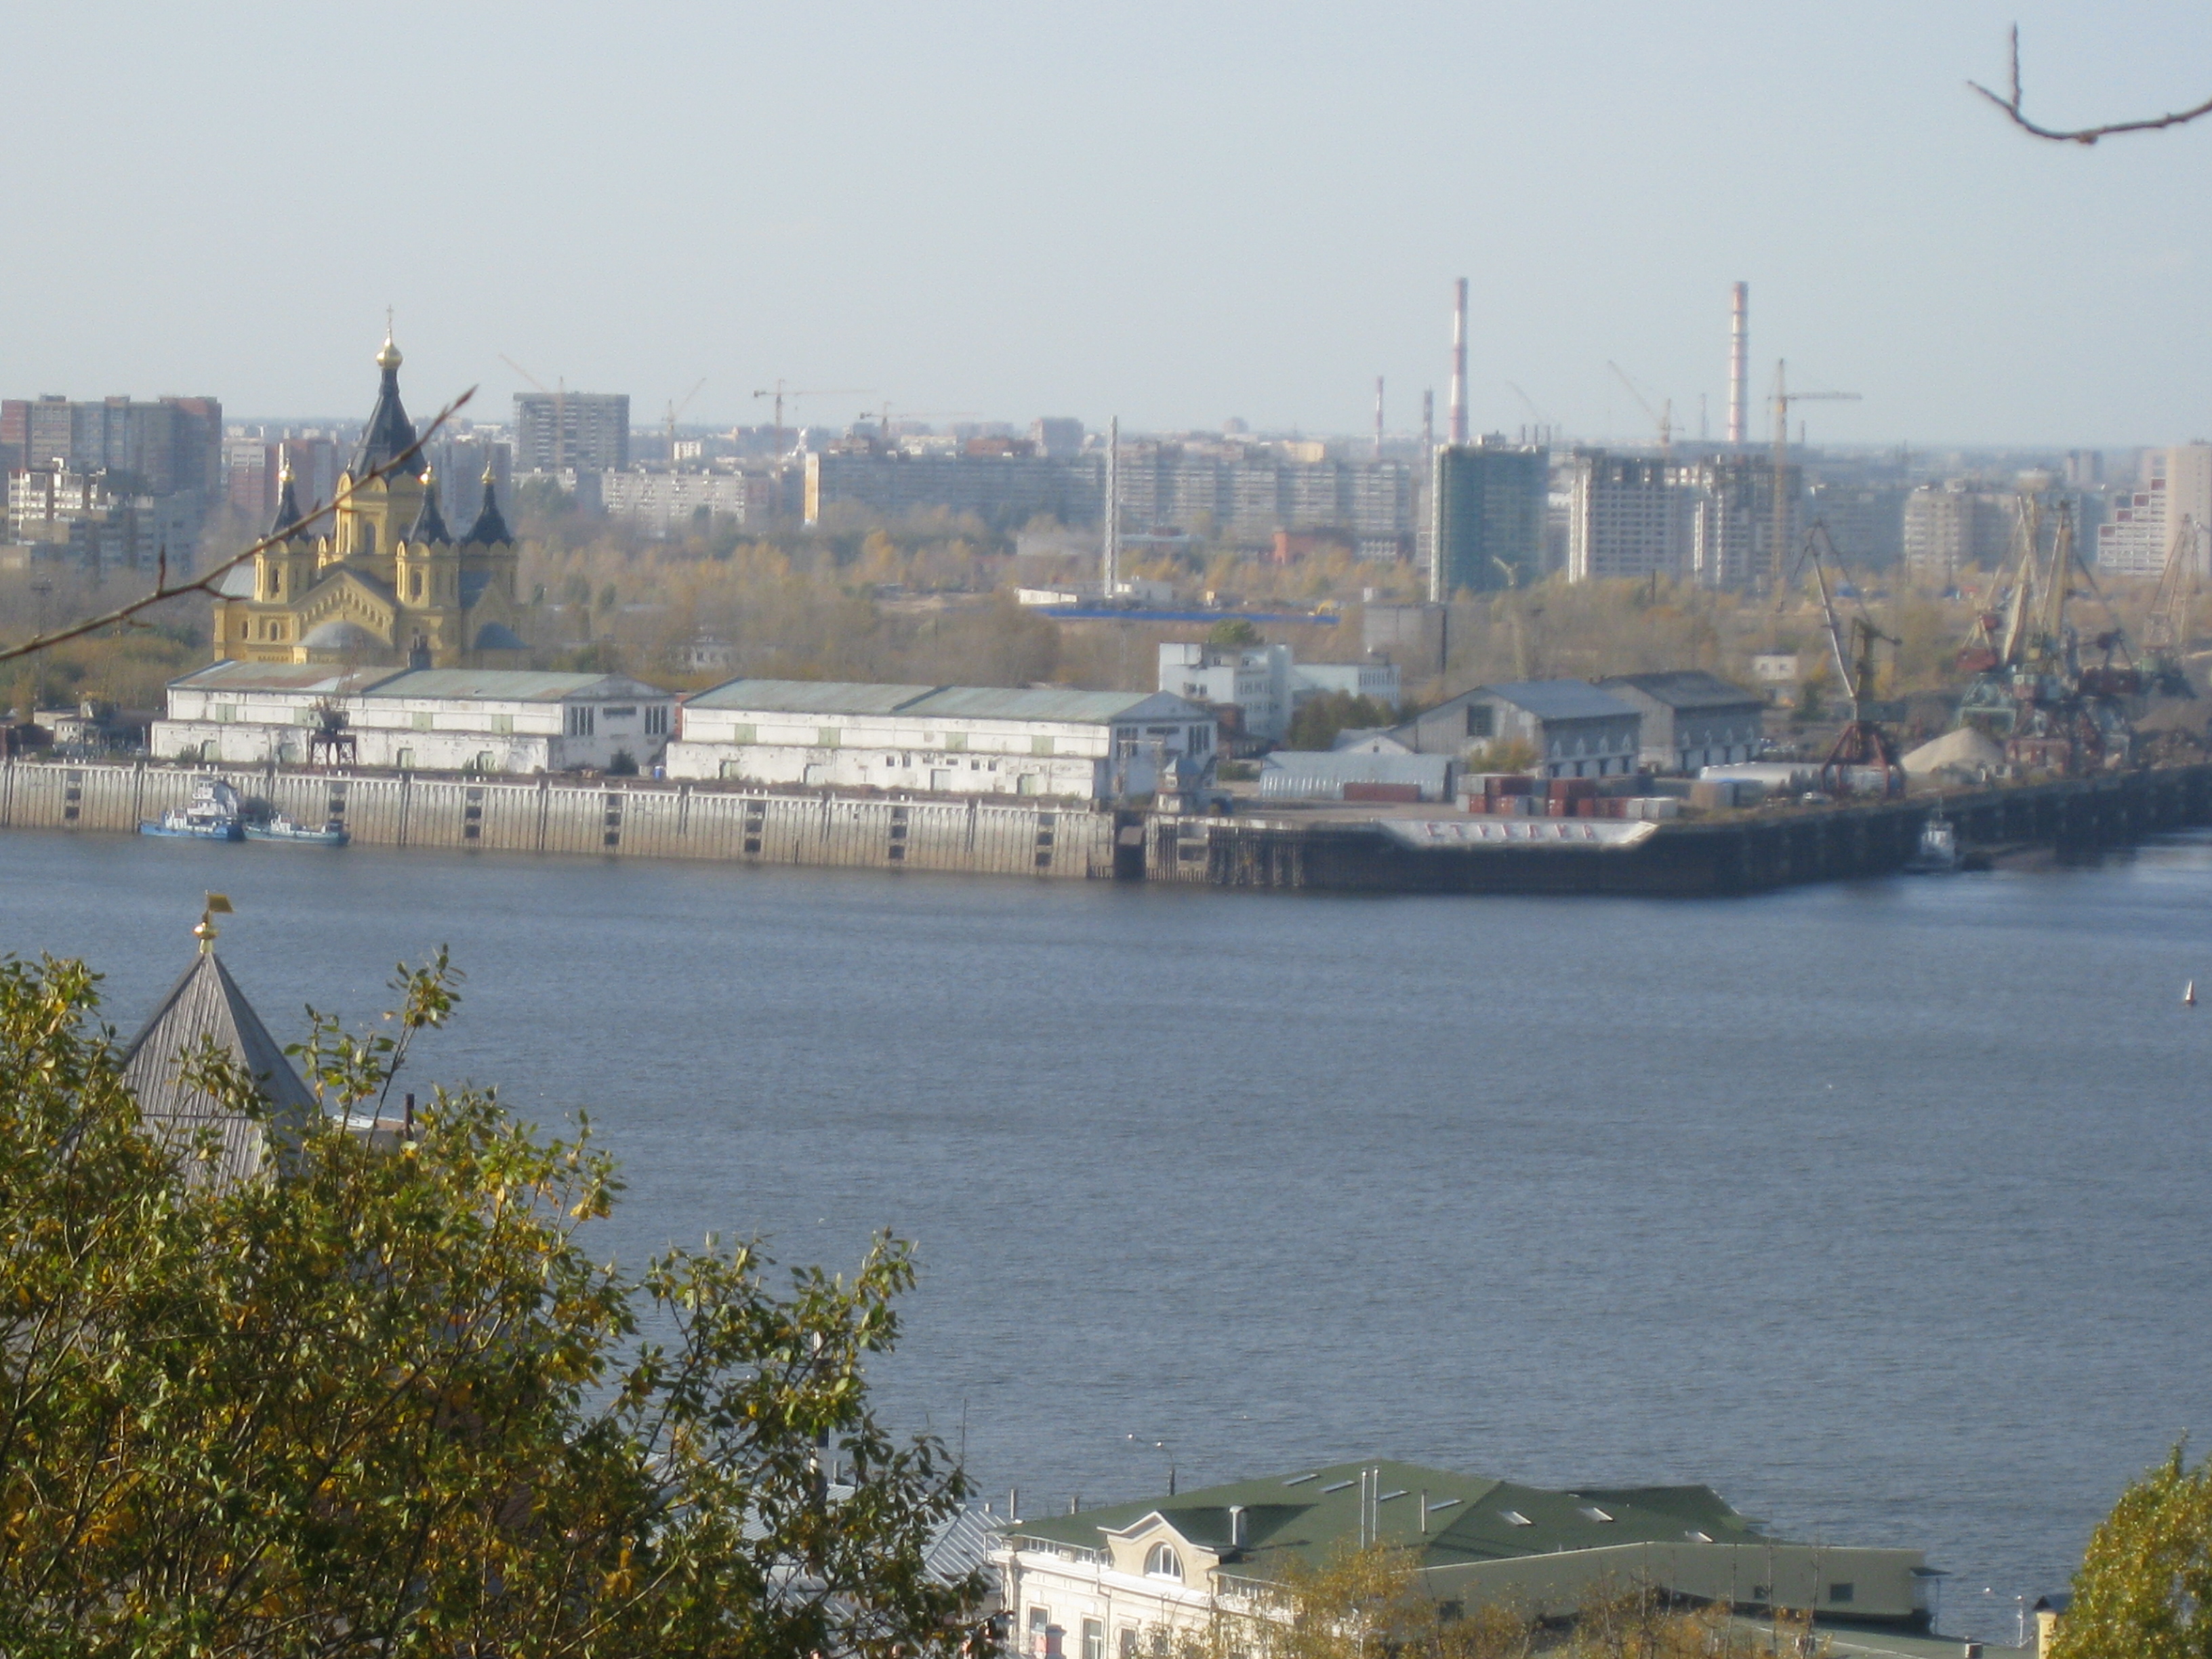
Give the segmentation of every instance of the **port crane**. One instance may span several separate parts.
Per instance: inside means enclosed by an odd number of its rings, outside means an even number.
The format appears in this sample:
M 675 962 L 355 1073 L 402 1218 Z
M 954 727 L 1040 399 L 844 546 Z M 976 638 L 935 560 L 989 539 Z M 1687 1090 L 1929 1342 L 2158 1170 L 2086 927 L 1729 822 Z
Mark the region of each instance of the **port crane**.
M 2146 690 L 2154 694 L 2186 699 L 2197 696 L 2182 661 L 2189 629 L 2189 604 L 2201 527 L 2184 514 L 2172 539 L 2144 630 L 2143 643 L 2148 666 Z
M 1879 768 L 1883 774 L 1882 794 L 1902 794 L 1905 781 L 1900 757 L 1887 731 L 1869 714 L 1877 689 L 1876 645 L 1886 642 L 1894 647 L 1901 641 L 1879 627 L 1863 610 L 1850 620 L 1852 649 L 1846 651 L 1844 627 L 1835 606 L 1827 567 L 1841 565 L 1824 521 L 1816 520 L 1806 534 L 1805 559 L 1815 577 L 1823 618 L 1836 666 L 1849 700 L 1850 716 L 1820 769 L 1823 790 L 1836 796 L 1854 793 L 1854 775 Z
M 1958 720 L 2002 744 L 2012 765 L 2069 773 L 2120 769 L 2132 759 L 2135 738 L 2129 706 L 2142 696 L 2147 681 L 2117 623 L 2090 641 L 2104 653 L 2102 663 L 2083 665 L 2079 637 L 2067 614 L 2078 578 L 2091 596 L 2104 599 L 2077 549 L 2071 503 L 2058 501 L 2047 555 L 2044 550 L 2045 504 L 2038 495 L 2022 495 L 2017 510 L 2010 588 L 2001 605 L 1982 614 L 1957 665 L 1972 676 L 1961 699 Z
M 782 452 L 783 418 L 784 403 L 787 398 L 794 401 L 809 396 L 854 395 L 873 395 L 874 388 L 795 388 L 789 386 L 784 379 L 779 377 L 771 387 L 755 391 L 751 396 L 757 399 L 766 398 L 773 399 L 775 444 L 778 453 Z

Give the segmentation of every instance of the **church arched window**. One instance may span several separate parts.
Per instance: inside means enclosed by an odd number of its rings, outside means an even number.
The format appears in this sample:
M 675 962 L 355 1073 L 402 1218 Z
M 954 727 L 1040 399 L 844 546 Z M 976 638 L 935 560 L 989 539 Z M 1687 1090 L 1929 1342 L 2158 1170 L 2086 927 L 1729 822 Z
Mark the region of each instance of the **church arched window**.
M 376 527 L 373 521 L 364 520 L 359 523 L 359 551 L 367 556 L 374 556 L 376 551 Z

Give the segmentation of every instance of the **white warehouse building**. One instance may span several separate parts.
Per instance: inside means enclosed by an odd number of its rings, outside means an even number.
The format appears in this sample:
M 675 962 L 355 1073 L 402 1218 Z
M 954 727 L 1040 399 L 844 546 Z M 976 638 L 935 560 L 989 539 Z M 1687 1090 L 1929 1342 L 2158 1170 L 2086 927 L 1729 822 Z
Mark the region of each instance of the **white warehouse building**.
M 475 669 L 351 670 L 325 665 L 225 661 L 181 678 L 167 687 L 167 717 L 153 725 L 149 744 L 155 758 L 238 764 L 307 763 L 311 738 L 336 714 L 353 744 L 353 763 L 365 769 L 516 774 L 611 769 L 623 757 L 643 770 L 656 763 L 673 730 L 676 696 L 621 675 Z
M 1211 776 L 1216 739 L 1214 719 L 1191 702 L 1170 694 L 748 679 L 736 680 L 687 699 L 665 763 L 670 777 L 726 780 L 754 785 L 885 790 L 963 795 L 1006 794 L 1098 800 L 1201 783 Z

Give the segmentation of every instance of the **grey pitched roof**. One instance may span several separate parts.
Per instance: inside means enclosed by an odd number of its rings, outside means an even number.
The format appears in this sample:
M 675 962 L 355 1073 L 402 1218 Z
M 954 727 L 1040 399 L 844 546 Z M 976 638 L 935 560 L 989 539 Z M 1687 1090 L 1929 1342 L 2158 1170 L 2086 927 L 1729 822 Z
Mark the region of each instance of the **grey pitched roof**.
M 1664 705 L 1676 709 L 1764 705 L 1765 700 L 1759 693 L 1735 684 L 1704 671 L 1677 671 L 1611 677 L 1597 683 L 1601 690 L 1619 686 L 1631 688 Z
M 295 1134 L 320 1107 L 219 959 L 210 951 L 197 957 L 123 1053 L 122 1075 L 150 1129 L 184 1147 L 209 1130 L 213 1135 L 213 1159 L 187 1165 L 188 1178 L 196 1182 L 217 1183 L 244 1179 L 258 1171 L 270 1151 L 269 1140 Z M 181 1069 L 210 1040 L 255 1078 L 271 1109 L 268 1125 L 234 1110 L 181 1080 Z
M 1562 679 L 1507 683 L 1480 687 L 1468 695 L 1471 697 L 1486 696 L 1508 702 L 1542 719 L 1553 720 L 1634 716 L 1635 708 L 1582 680 Z
M 575 697 L 605 700 L 668 698 L 671 692 L 620 674 L 560 672 L 523 669 L 449 668 L 412 670 L 362 689 L 361 695 L 380 697 L 474 699 L 509 702 L 556 702 Z
M 397 353 L 392 354 L 393 360 L 382 367 L 379 395 L 346 470 L 356 484 L 374 469 L 390 465 L 414 447 L 417 439 L 415 427 L 404 410 L 398 389 Z
M 874 715 L 1091 723 L 1122 719 L 1193 720 L 1204 717 L 1204 711 L 1179 696 L 1164 692 L 1091 691 L 1066 687 L 1018 688 L 799 681 L 738 678 L 696 695 L 686 702 L 693 708 L 822 714 Z
M 190 672 L 169 683 L 170 689 L 241 691 L 291 692 L 337 696 L 356 691 L 404 672 L 387 666 L 354 670 L 323 664 L 276 664 L 226 659 Z

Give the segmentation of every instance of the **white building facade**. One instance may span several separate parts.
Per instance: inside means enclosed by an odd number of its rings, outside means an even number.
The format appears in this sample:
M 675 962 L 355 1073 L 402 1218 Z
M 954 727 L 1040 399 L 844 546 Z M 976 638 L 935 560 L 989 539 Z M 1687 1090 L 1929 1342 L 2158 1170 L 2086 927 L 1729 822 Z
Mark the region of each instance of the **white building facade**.
M 1164 643 L 1158 647 L 1158 687 L 1161 692 L 1215 706 L 1234 706 L 1241 711 L 1244 734 L 1276 743 L 1285 738 L 1298 705 L 1312 696 L 1342 691 L 1395 706 L 1401 696 L 1401 673 L 1395 664 L 1381 660 L 1342 664 L 1297 664 L 1287 644 L 1266 644 L 1251 647 L 1223 647 L 1196 643 Z
M 182 678 L 167 687 L 167 717 L 153 725 L 149 746 L 155 758 L 250 765 L 308 763 L 311 740 L 331 714 L 341 718 L 359 768 L 513 775 L 653 767 L 673 734 L 676 695 L 623 676 L 488 670 L 343 670 L 325 665 L 224 662 Z
M 751 785 L 958 795 L 1008 795 L 1100 800 L 1197 784 L 1211 778 L 1217 737 L 1213 716 L 1181 697 L 1164 694 L 740 679 L 693 696 L 682 706 L 678 738 L 669 746 L 665 768 L 672 778 L 726 780 Z

